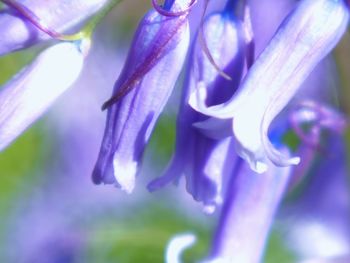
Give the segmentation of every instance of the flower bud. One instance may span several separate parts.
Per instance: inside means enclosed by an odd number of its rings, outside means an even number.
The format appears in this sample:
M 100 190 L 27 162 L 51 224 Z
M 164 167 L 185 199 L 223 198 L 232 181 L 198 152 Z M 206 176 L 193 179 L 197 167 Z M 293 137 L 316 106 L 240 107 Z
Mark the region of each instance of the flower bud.
M 153 130 L 154 126 L 174 87 L 183 65 L 189 43 L 189 33 L 187 15 L 183 15 L 176 17 L 165 17 L 154 11 L 149 11 L 142 20 L 137 30 L 124 68 L 115 85 L 113 97 L 105 105 L 108 109 L 105 132 L 99 156 L 93 174 L 93 182 L 98 183 L 114 183 L 129 193 L 133 190 L 136 173 L 142 157 L 143 152 Z M 170 11 L 179 6 L 184 7 L 189 2 L 182 0 L 175 3 Z

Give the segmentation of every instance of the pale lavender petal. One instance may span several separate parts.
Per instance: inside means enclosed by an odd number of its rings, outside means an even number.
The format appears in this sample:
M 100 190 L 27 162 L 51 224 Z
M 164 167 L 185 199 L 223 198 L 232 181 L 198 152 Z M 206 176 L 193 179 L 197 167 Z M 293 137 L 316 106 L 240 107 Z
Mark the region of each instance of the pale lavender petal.
M 0 151 L 6 147 L 43 114 L 59 96 L 71 86 L 78 77 L 82 69 L 84 57 L 78 45 L 74 43 L 60 43 L 44 51 L 28 66 L 11 79 L 0 91 Z

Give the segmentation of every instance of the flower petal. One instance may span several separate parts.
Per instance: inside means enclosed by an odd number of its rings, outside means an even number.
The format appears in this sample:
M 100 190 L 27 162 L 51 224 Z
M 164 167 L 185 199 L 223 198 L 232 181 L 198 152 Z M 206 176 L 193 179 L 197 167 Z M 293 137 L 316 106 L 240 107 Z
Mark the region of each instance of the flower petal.
M 93 174 L 94 183 L 114 183 L 130 194 L 133 188 L 138 166 L 141 161 L 143 152 L 152 132 L 156 122 L 172 91 L 183 65 L 189 43 L 189 34 L 187 16 L 171 18 L 163 17 L 155 11 L 151 11 L 144 17 L 137 30 L 124 68 L 115 85 L 113 97 L 107 102 L 108 111 L 105 132 L 99 156 Z M 120 98 L 114 97 L 119 94 L 123 94 Z M 185 6 L 186 0 L 180 3 Z
M 205 90 L 201 87 L 196 93 L 192 94 L 190 102 L 193 107 L 204 114 L 218 118 L 233 118 L 233 132 L 238 144 L 239 154 L 250 162 L 253 169 L 257 170 L 257 164 L 263 163 L 266 157 L 270 158 L 276 165 L 284 166 L 298 163 L 300 159 L 283 156 L 275 149 L 267 137 L 269 126 L 272 121 L 288 103 L 303 82 L 316 66 L 331 50 L 337 43 L 345 31 L 349 18 L 348 8 L 343 1 L 323 0 L 303 0 L 299 5 L 286 19 L 268 45 L 251 68 L 243 81 L 239 92 L 228 101 L 224 103 L 209 107 L 204 104 L 207 95 Z
M 161 177 L 150 183 L 149 188 L 152 192 L 177 179 L 182 175 L 186 175 L 186 188 L 196 201 L 202 202 L 205 212 L 211 213 L 221 203 L 225 190 L 225 184 L 236 159 L 231 139 L 227 137 L 231 125 L 230 121 L 220 122 L 222 129 L 220 136 L 217 132 L 216 120 L 211 120 L 192 109 L 188 103 L 189 95 L 195 90 L 197 85 L 203 86 L 203 89 L 211 95 L 208 102 L 215 104 L 225 100 L 232 96 L 240 81 L 243 69 L 245 56 L 245 44 L 242 26 L 241 22 L 231 14 L 226 11 L 212 14 L 204 21 L 202 30 L 197 37 L 190 56 L 189 69 L 182 97 L 182 102 L 177 121 L 176 151 L 168 167 Z M 224 78 L 221 73 L 231 76 L 231 80 Z M 203 51 L 205 43 L 208 49 Z M 218 65 L 212 65 L 211 59 Z M 209 50 L 211 58 L 207 57 Z M 218 71 L 218 67 L 223 72 Z
M 6 147 L 18 136 L 44 113 L 59 96 L 71 86 L 78 77 L 82 69 L 84 57 L 76 44 L 72 43 L 60 43 L 44 51 L 27 67 L 10 80 L 0 91 L 0 151 Z

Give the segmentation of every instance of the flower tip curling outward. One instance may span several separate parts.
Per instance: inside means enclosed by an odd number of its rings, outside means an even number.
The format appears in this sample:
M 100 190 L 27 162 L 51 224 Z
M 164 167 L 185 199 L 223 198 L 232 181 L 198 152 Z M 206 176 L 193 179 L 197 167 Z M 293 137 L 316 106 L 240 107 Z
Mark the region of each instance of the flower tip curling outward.
M 82 69 L 84 57 L 80 48 L 76 43 L 60 43 L 45 50 L 27 67 L 20 72 L 14 77 L 0 90 L 0 151 L 6 147 L 45 112 L 58 97 L 71 86 L 78 77 Z
M 179 234 L 173 237 L 170 241 L 167 246 L 166 253 L 166 263 L 181 263 L 181 255 L 185 249 L 186 249 L 193 245 L 196 241 L 196 237 L 194 234 L 190 233 L 182 233 L 184 234 Z
M 288 103 L 308 76 L 319 62 L 334 48 L 345 31 L 349 21 L 349 11 L 344 1 L 324 0 L 305 0 L 300 2 L 297 8 L 285 19 L 268 45 L 252 66 L 242 82 L 240 89 L 231 99 L 224 103 L 212 106 L 206 106 L 207 90 L 203 85 L 199 85 L 196 91 L 191 95 L 190 104 L 194 109 L 206 115 L 221 119 L 233 119 L 232 131 L 236 141 L 239 155 L 250 163 L 252 168 L 257 171 L 264 171 L 264 164 L 268 158 L 277 166 L 286 166 L 299 164 L 299 157 L 291 157 L 284 156 L 273 146 L 268 137 L 268 132 L 270 125 L 274 119 Z

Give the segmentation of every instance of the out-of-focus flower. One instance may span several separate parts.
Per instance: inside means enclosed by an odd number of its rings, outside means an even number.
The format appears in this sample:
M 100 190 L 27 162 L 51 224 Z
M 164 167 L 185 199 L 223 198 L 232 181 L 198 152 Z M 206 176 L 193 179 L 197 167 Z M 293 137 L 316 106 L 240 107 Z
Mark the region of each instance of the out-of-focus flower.
M 81 71 L 83 64 L 84 56 L 77 43 L 60 43 L 44 51 L 27 67 L 20 72 L 7 83 L 0 91 L 0 150 L 2 150 L 7 146 L 29 126 L 42 115 L 59 96 L 71 86 L 78 77 Z
M 79 25 L 103 6 L 108 0 L 82 0 L 68 1 L 52 0 L 48 1 L 42 0 L 26 0 L 21 2 L 21 4 L 29 9 L 40 19 L 41 23 L 60 32 L 64 32 L 74 26 Z M 48 35 L 42 32 L 16 11 L 10 8 L 6 8 L 0 11 L 0 40 L 0 56 L 10 52 L 28 47 L 36 43 L 41 40 L 49 39 Z
M 171 93 L 183 65 L 189 43 L 189 35 L 187 14 L 173 17 L 166 17 L 155 11 L 150 11 L 143 19 L 137 30 L 124 68 L 115 85 L 113 96 L 105 105 L 108 109 L 105 132 L 99 156 L 93 174 L 93 182 L 98 183 L 114 183 L 127 192 L 133 191 L 136 173 L 141 160 L 144 148 L 151 134 L 157 119 L 161 112 Z M 174 12 L 188 8 L 189 1 L 181 0 L 173 4 L 169 12 Z
M 349 237 L 350 229 L 350 195 L 347 183 L 347 174 L 345 144 L 341 136 L 347 126 L 348 122 L 345 116 L 330 107 L 314 102 L 308 101 L 300 104 L 292 116 L 292 126 L 301 140 L 301 146 L 299 151 L 302 161 L 300 167 L 296 167 L 293 172 L 293 177 L 298 179 L 298 184 L 302 181 L 304 185 L 299 196 L 284 207 L 282 219 L 288 223 L 287 239 L 290 245 L 302 259 L 317 258 L 325 261 L 334 258 L 346 256 L 350 253 L 350 241 Z
M 198 122 L 208 119 L 208 117 L 195 111 L 188 103 L 190 94 L 196 90 L 198 86 L 203 86 L 208 89 L 210 104 L 217 104 L 230 98 L 238 86 L 242 75 L 245 58 L 245 45 L 243 23 L 232 14 L 234 10 L 231 0 L 223 12 L 212 14 L 206 18 L 198 34 L 190 56 L 188 72 L 186 81 L 182 96 L 182 102 L 177 121 L 177 133 L 176 150 L 171 162 L 163 176 L 153 181 L 148 188 L 152 191 L 158 189 L 166 184 L 176 180 L 182 175 L 186 175 L 187 189 L 195 200 L 202 202 L 207 212 L 213 212 L 217 204 L 222 202 L 225 187 L 227 180 L 226 175 L 231 173 L 234 162 L 230 160 L 235 155 L 231 138 L 222 139 L 212 138 L 199 128 L 193 126 Z M 230 77 L 230 79 L 225 78 L 220 70 Z M 213 136 L 220 137 L 220 130 Z M 219 69 L 214 66 L 216 62 Z M 208 59 L 208 55 L 213 57 Z
M 236 141 L 238 154 L 248 161 L 253 170 L 260 172 L 266 171 L 267 167 L 266 163 L 268 158 L 277 166 L 286 166 L 299 163 L 300 159 L 296 157 L 291 158 L 282 155 L 272 144 L 268 138 L 268 130 L 271 122 L 280 112 L 294 95 L 302 83 L 315 67 L 335 46 L 345 31 L 349 18 L 348 8 L 343 1 L 321 0 L 303 0 L 298 6 L 284 21 L 275 35 L 249 71 L 240 87 L 238 94 L 233 96 L 229 101 L 219 105 L 209 107 L 205 104 L 207 93 L 205 87 L 199 87 L 197 92 L 193 93 L 189 103 L 200 112 L 218 118 L 233 118 L 232 130 Z
M 268 172 L 261 174 L 254 172 L 240 159 L 236 164 L 236 168 L 231 175 L 231 179 L 229 183 L 229 188 L 227 192 L 213 242 L 208 262 L 222 263 L 231 262 L 260 262 L 272 221 L 276 210 L 284 193 L 291 174 L 290 167 L 279 168 L 270 163 Z

